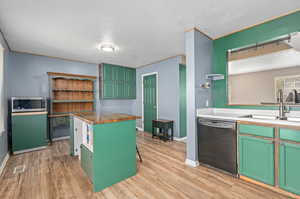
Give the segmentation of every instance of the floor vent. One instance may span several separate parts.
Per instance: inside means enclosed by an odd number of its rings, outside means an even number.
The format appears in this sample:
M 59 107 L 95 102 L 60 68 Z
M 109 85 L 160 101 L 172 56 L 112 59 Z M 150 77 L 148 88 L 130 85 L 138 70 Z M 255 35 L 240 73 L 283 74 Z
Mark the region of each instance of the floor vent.
M 24 172 L 25 170 L 25 165 L 18 165 L 20 166 L 16 166 L 14 169 L 13 174 L 16 175 Z

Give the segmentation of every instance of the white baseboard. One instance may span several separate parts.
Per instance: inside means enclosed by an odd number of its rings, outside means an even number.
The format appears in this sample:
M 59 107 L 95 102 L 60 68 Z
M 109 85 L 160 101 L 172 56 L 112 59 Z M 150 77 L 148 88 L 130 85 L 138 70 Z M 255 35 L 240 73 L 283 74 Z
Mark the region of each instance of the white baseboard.
M 8 152 L 3 160 L 1 165 L 0 166 L 0 176 L 1 176 L 4 169 L 6 165 L 9 158 L 9 154 Z
M 53 138 L 52 141 L 58 141 L 68 139 L 70 139 L 70 136 L 65 136 L 63 137 Z
M 188 159 L 186 159 L 185 162 L 185 164 L 192 167 L 196 167 L 199 166 L 199 162 L 197 161 L 192 160 Z
M 138 131 L 143 131 L 143 128 L 139 127 L 136 127 Z
M 187 137 L 181 137 L 183 138 L 178 137 L 174 137 L 174 139 L 175 141 L 186 142 Z

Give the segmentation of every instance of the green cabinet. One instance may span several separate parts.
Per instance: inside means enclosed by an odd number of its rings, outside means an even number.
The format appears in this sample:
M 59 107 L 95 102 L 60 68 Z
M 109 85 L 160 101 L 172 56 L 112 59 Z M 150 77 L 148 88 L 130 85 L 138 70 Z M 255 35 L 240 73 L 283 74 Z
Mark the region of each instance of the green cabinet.
M 81 161 L 81 166 L 91 181 L 93 182 L 93 154 L 86 146 L 82 144 L 80 148 L 81 148 L 81 153 L 80 157 L 81 159 L 80 163 Z
M 295 144 L 284 142 L 283 141 L 280 145 L 279 162 L 279 187 L 290 192 L 300 195 L 300 174 L 299 170 L 300 166 L 300 142 L 299 144 Z
M 274 178 L 275 180 L 274 171 L 274 143 L 272 140 L 268 140 L 261 138 L 239 135 L 239 172 L 240 174 L 254 179 L 270 185 L 274 185 Z
M 29 150 L 41 147 L 46 146 L 47 142 L 47 113 L 36 113 L 32 112 L 34 113 L 13 113 L 12 116 L 12 151 L 15 153 Z
M 108 64 L 102 63 L 104 64 L 100 64 L 99 68 L 100 74 L 100 94 L 102 99 L 135 99 L 136 97 L 136 69 L 132 68 L 124 67 L 116 65 Z

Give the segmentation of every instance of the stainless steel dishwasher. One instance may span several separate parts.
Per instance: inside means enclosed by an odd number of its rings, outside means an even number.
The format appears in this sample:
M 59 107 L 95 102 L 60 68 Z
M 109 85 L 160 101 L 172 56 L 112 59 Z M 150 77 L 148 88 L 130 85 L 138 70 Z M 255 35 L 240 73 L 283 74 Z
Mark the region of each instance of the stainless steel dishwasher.
M 198 140 L 198 154 L 199 162 L 206 165 L 225 171 L 235 176 L 237 175 L 237 143 L 236 122 L 229 120 L 222 120 L 202 118 L 198 118 L 197 122 Z

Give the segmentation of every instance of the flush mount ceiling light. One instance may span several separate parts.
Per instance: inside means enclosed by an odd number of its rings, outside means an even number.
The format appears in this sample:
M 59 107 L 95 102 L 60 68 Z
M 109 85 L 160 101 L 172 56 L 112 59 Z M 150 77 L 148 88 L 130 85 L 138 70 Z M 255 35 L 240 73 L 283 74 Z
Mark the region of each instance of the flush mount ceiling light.
M 115 46 L 112 44 L 100 44 L 98 47 L 99 50 L 105 52 L 115 52 L 117 50 L 116 46 Z

